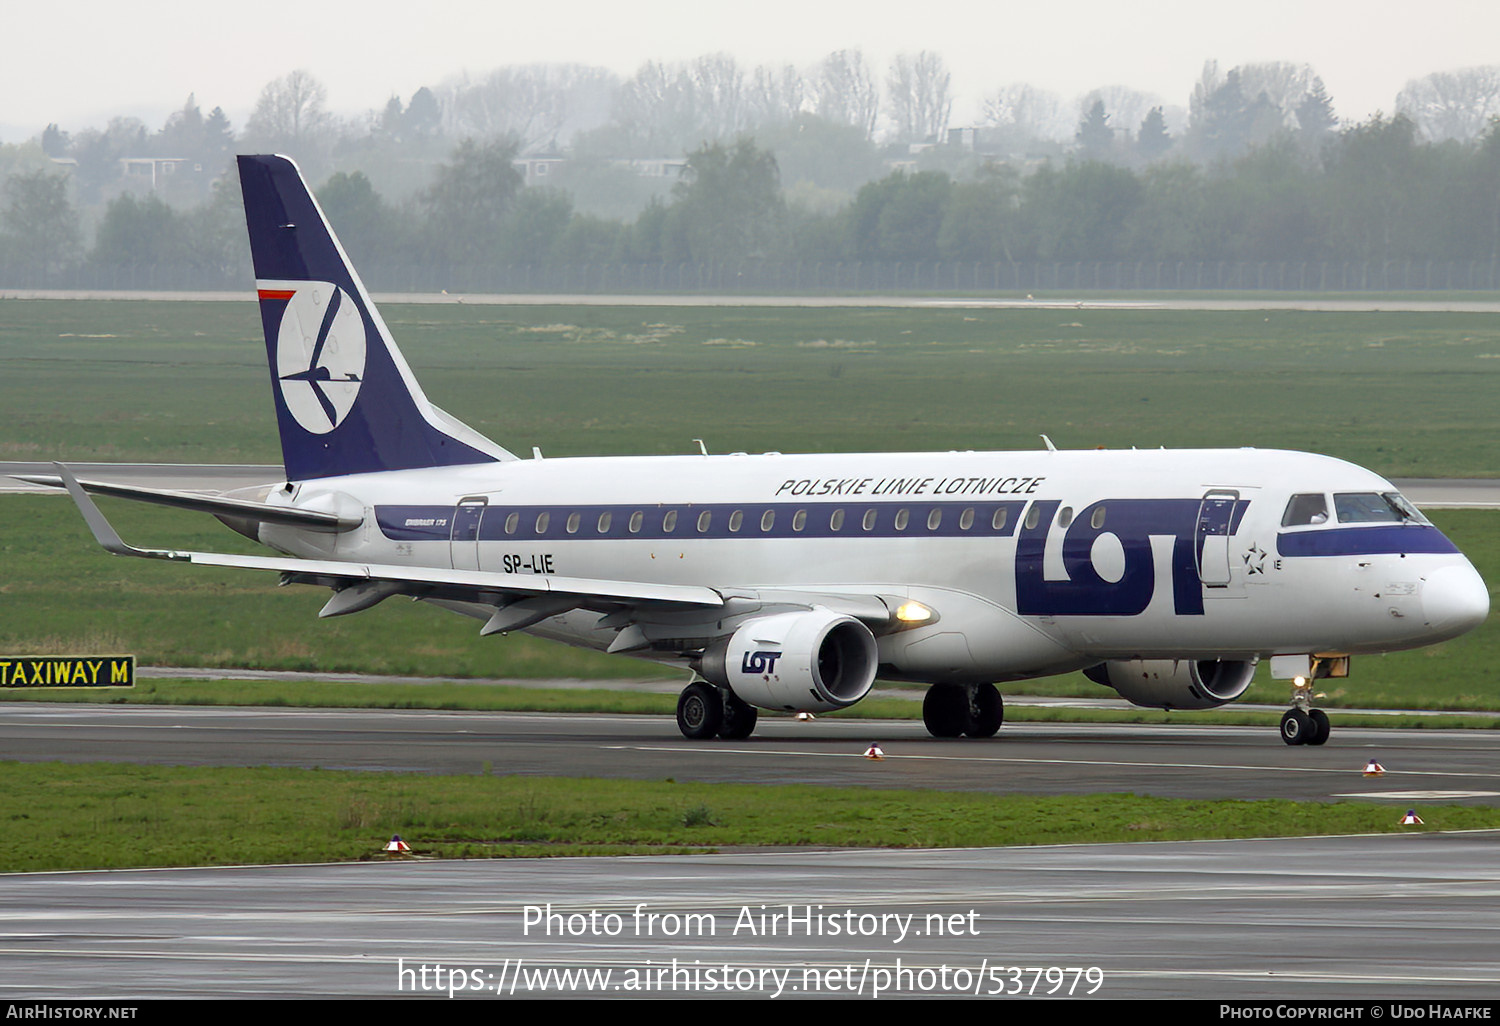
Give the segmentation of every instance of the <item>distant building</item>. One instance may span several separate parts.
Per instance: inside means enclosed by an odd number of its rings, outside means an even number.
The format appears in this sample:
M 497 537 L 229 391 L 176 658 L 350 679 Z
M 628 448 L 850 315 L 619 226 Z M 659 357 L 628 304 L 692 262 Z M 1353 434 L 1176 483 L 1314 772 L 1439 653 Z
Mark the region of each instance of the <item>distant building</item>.
M 980 129 L 976 126 L 948 128 L 946 138 L 947 146 L 956 147 L 969 151 L 980 151 Z
M 119 160 L 121 174 L 127 182 L 146 184 L 154 191 L 170 177 L 181 176 L 191 173 L 201 173 L 203 167 L 184 158 L 138 157 L 126 157 Z
M 675 158 L 619 159 L 609 161 L 611 166 L 630 171 L 639 177 L 648 178 L 666 178 L 674 181 L 680 178 L 688 163 L 685 157 Z
M 569 162 L 568 158 L 553 154 L 541 154 L 516 158 L 511 165 L 522 174 L 525 186 L 544 185 L 563 166 Z

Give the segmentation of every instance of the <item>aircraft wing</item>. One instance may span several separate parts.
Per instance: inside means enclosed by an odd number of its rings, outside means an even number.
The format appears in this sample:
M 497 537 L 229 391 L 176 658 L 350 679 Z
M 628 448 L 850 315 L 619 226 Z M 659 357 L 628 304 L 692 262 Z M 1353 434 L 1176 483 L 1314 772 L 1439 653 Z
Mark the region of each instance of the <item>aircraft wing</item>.
M 724 599 L 718 592 L 706 587 L 592 579 L 551 575 L 511 574 L 469 570 L 190 551 L 143 549 L 126 544 L 89 496 L 86 489 L 65 466 L 57 465 L 60 479 L 79 508 L 96 540 L 109 552 L 120 555 L 187 562 L 200 565 L 278 571 L 286 583 L 324 584 L 339 590 L 321 615 L 337 615 L 365 608 L 394 593 L 482 602 L 505 607 L 526 604 L 494 622 L 494 630 L 512 630 L 543 618 L 571 608 L 652 603 L 705 607 L 723 606 Z M 344 590 L 357 586 L 358 590 L 340 602 Z

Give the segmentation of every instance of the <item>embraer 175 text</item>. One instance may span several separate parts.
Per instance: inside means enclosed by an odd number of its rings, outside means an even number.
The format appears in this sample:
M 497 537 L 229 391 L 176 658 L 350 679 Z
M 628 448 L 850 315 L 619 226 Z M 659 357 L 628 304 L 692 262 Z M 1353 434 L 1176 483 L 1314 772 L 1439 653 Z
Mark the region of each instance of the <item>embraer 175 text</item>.
M 1287 744 L 1323 744 L 1329 717 L 1311 706 L 1313 679 L 1347 674 L 1351 656 L 1419 647 L 1461 635 L 1486 619 L 1489 592 L 1473 566 L 1384 478 L 1324 455 L 1258 450 L 966 452 L 519 459 L 429 403 L 292 161 L 280 156 L 241 156 L 239 166 L 287 482 L 221 498 L 79 481 L 64 467 L 49 481 L 67 486 L 100 543 L 117 554 L 278 571 L 285 582 L 333 588 L 323 617 L 362 611 L 393 595 L 408 595 L 481 621 L 481 635 L 523 630 L 562 642 L 687 666 L 693 674 L 678 703 L 678 725 L 687 738 L 744 738 L 754 729 L 758 709 L 820 712 L 853 706 L 879 678 L 930 685 L 922 713 L 937 737 L 991 737 L 1002 724 L 1002 702 L 995 684 L 1079 670 L 1137 705 L 1175 709 L 1215 708 L 1243 694 L 1260 659 L 1294 687 L 1280 730 Z M 206 511 L 282 555 L 264 557 L 137 549 L 122 542 L 86 493 L 107 493 Z

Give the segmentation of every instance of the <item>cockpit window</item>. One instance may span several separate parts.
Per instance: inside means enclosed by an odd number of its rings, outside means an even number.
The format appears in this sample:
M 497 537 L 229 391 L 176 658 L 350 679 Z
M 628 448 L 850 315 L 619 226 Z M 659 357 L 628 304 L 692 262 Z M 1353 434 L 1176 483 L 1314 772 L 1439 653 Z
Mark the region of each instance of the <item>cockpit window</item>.
M 1405 522 L 1412 522 L 1423 525 L 1430 525 L 1430 521 L 1403 495 L 1398 492 L 1383 493 L 1382 498 L 1391 505 Z
M 1399 523 L 1402 519 L 1400 512 L 1379 493 L 1334 493 L 1334 503 L 1338 521 L 1342 524 L 1383 523 Z
M 1326 496 L 1320 493 L 1294 494 L 1288 504 L 1282 520 L 1282 526 L 1287 527 L 1316 525 L 1326 523 L 1328 519 L 1327 501 Z

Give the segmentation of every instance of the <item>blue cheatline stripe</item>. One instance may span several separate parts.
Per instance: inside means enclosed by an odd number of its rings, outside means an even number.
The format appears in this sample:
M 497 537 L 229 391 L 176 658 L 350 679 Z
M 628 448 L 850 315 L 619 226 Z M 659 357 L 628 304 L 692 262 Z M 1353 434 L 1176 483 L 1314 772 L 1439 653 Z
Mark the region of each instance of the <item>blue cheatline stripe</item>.
M 921 503 L 755 504 L 522 506 L 492 505 L 485 508 L 478 535 L 480 541 L 696 540 L 723 539 L 806 539 L 936 537 L 1013 537 L 1026 501 Z M 386 538 L 397 541 L 449 540 L 456 511 L 453 505 L 377 506 L 376 521 Z M 844 516 L 838 530 L 831 525 L 839 510 Z M 966 512 L 972 511 L 972 522 L 965 528 Z M 700 519 L 706 513 L 708 522 L 700 531 Z M 600 520 L 607 515 L 607 525 L 600 531 Z M 867 528 L 866 517 L 874 514 Z
M 1458 553 L 1458 548 L 1435 527 L 1415 524 L 1374 527 L 1356 527 L 1336 529 L 1317 529 L 1279 534 L 1277 540 L 1278 554 L 1284 556 L 1330 556 L 1434 553 L 1441 554 Z

